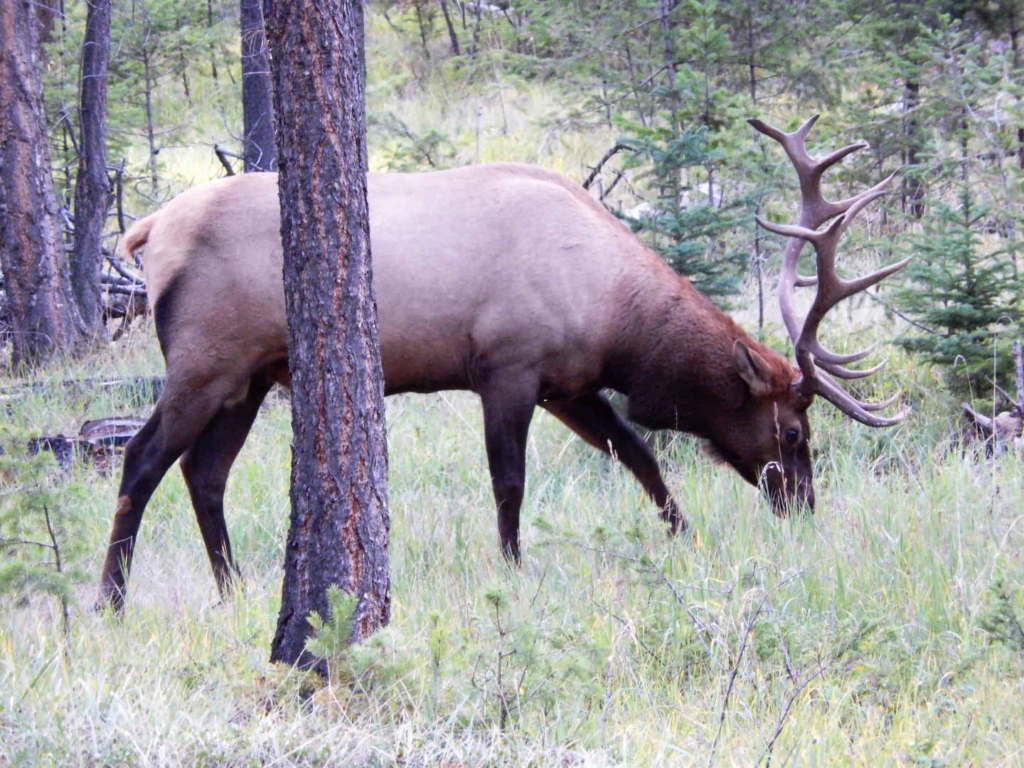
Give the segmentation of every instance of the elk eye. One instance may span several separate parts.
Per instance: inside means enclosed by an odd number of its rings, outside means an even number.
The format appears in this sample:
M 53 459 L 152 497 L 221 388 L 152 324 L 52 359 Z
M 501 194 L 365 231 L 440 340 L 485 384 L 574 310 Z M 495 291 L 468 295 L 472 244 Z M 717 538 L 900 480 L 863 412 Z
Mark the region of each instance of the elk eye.
M 798 443 L 800 435 L 799 429 L 795 428 L 790 428 L 786 431 L 785 436 L 786 440 L 789 445 L 794 446 Z

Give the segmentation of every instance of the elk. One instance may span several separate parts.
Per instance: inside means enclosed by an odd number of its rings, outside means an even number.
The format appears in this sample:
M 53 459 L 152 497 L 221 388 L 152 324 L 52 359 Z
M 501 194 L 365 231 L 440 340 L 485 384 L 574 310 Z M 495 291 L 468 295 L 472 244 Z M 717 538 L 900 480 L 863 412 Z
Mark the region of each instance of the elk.
M 492 164 L 420 174 L 371 174 L 368 181 L 372 253 L 386 394 L 461 389 L 478 393 L 483 407 L 485 444 L 496 507 L 501 552 L 513 563 L 520 560 L 519 532 L 528 427 L 536 405 L 547 410 L 592 446 L 621 460 L 653 500 L 672 535 L 686 526 L 648 446 L 601 392 L 608 388 L 628 396 L 628 419 L 650 430 L 676 429 L 702 438 L 710 453 L 764 491 L 777 515 L 793 506 L 814 506 L 807 409 L 817 393 L 863 424 L 885 427 L 903 417 L 879 418 L 873 411 L 888 404 L 863 404 L 844 392 L 834 378 L 867 375 L 844 367 L 863 355 L 832 355 L 815 338 L 821 318 L 836 302 L 897 270 L 902 262 L 847 284 L 834 273 L 834 251 L 839 236 L 859 210 L 881 194 L 886 182 L 849 200 L 827 203 L 820 190 L 822 172 L 864 144 L 851 145 L 817 161 L 808 158 L 803 141 L 815 118 L 790 135 L 753 120 L 754 127 L 782 143 L 799 176 L 804 204 L 797 227 L 763 226 L 791 236 L 780 281 L 783 315 L 795 345 L 798 368 L 750 336 L 639 241 L 578 185 L 554 173 L 519 164 Z M 230 468 L 270 387 L 289 382 L 277 181 L 273 174 L 251 174 L 210 181 L 181 194 L 160 211 L 136 223 L 121 241 L 124 254 L 145 246 L 145 275 L 166 370 L 165 385 L 151 417 L 126 448 L 122 479 L 100 586 L 100 602 L 122 610 L 127 577 L 143 512 L 158 483 L 178 457 L 219 590 L 226 592 L 236 571 L 224 518 L 223 497 Z M 791 308 L 802 241 L 811 240 L 817 252 L 818 296 L 801 329 Z M 816 228 L 835 216 L 835 224 L 820 234 Z

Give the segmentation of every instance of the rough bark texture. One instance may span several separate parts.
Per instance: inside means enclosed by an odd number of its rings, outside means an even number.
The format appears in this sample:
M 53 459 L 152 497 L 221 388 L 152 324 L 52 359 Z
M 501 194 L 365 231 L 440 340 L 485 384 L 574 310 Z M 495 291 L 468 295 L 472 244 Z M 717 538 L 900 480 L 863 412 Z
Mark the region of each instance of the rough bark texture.
M 41 363 L 57 350 L 71 350 L 84 338 L 84 329 L 71 296 L 70 283 L 59 225 L 58 206 L 52 179 L 38 67 L 39 48 L 34 5 L 21 0 L 0 3 L 0 122 L 0 264 L 3 270 L 13 335 L 12 362 L 16 365 Z
M 268 50 L 264 26 L 262 0 L 241 0 L 241 51 L 244 146 L 243 151 L 245 172 L 277 170 L 276 153 L 274 134 L 274 115 Z
M 353 622 L 353 641 L 361 639 L 389 621 L 390 591 L 388 558 L 387 453 L 383 416 L 383 384 L 370 258 L 366 184 L 364 22 L 361 0 L 284 1 L 267 0 L 264 9 L 273 61 L 272 76 L 276 109 L 285 291 L 292 384 L 293 450 L 290 530 L 286 550 L 282 605 L 270 659 L 325 669 L 304 650 L 310 610 L 328 616 L 327 586 L 335 584 L 360 598 Z
M 102 317 L 100 301 L 100 280 L 103 232 L 110 201 L 110 186 L 106 171 L 106 149 L 105 144 L 106 124 L 107 74 L 109 55 L 111 12 L 110 0 L 89 0 L 85 34 L 82 51 L 80 94 L 79 98 L 80 152 L 75 191 L 75 240 L 70 262 L 72 288 L 83 323 L 90 333 L 99 338 L 102 334 Z

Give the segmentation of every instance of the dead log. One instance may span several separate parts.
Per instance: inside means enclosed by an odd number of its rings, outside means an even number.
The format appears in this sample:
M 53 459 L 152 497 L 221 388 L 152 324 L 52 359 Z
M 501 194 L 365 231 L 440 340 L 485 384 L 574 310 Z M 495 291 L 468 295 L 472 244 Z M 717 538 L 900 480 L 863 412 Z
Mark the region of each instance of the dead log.
M 102 469 L 107 469 L 110 459 L 120 451 L 145 423 L 146 419 L 134 417 L 109 417 L 101 419 L 86 421 L 82 426 L 77 436 L 45 436 L 28 440 L 28 450 L 30 455 L 35 455 L 42 451 L 51 451 L 61 469 L 67 469 L 77 461 L 86 461 Z
M 1024 355 L 1021 344 L 1018 340 L 1014 345 L 1013 352 L 1017 392 L 1016 401 L 1007 393 L 996 385 L 996 391 L 1010 405 L 1010 409 L 990 416 L 979 412 L 972 408 L 968 402 L 961 403 L 964 422 L 964 428 L 960 430 L 959 436 L 962 444 L 977 441 L 983 443 L 986 456 L 992 456 L 1000 453 L 1010 446 L 1024 447 L 1022 436 L 1024 429 Z

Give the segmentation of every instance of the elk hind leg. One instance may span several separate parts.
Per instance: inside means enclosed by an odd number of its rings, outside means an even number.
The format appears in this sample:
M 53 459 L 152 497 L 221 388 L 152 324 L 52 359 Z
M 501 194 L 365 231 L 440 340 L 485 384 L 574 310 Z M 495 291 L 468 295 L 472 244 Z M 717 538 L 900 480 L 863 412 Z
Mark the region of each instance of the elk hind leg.
M 165 388 L 150 418 L 126 447 L 116 509 L 100 581 L 99 607 L 110 605 L 118 614 L 123 610 L 125 590 L 136 540 L 144 511 L 153 493 L 170 467 L 199 435 L 222 401 L 213 392 L 188 392 L 170 382 Z
M 224 495 L 230 470 L 247 437 L 261 405 L 273 382 L 267 375 L 261 373 L 252 377 L 246 396 L 241 402 L 221 407 L 181 458 L 180 467 L 189 492 L 220 596 L 224 597 L 230 590 L 233 580 L 239 576 L 233 557 L 224 514 Z
M 541 405 L 592 446 L 615 457 L 626 466 L 661 510 L 661 518 L 668 523 L 670 536 L 686 529 L 686 523 L 665 484 L 653 453 L 649 447 L 602 394 L 592 394 L 565 400 L 543 402 Z

